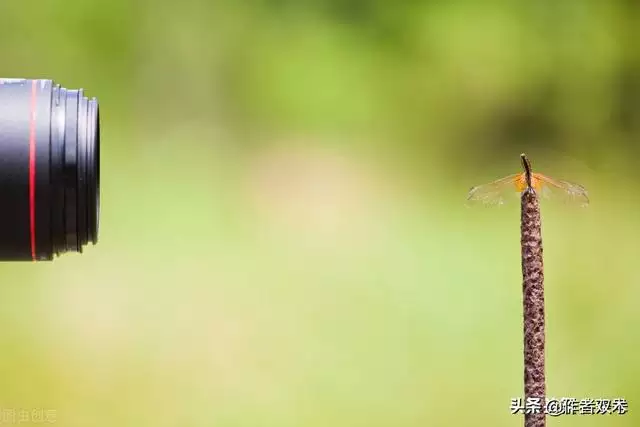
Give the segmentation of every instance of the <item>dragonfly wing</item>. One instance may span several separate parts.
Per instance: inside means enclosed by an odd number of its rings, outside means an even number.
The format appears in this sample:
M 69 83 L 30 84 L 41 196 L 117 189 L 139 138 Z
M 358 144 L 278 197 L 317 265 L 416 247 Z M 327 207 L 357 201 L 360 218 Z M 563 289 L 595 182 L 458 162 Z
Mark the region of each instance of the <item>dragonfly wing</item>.
M 569 204 L 581 206 L 583 207 L 589 204 L 588 192 L 584 187 L 578 184 L 567 181 L 554 179 L 544 175 L 537 175 L 538 179 L 542 182 L 541 194 L 544 198 L 556 200 Z
M 515 174 L 481 185 L 470 188 L 467 199 L 467 204 L 501 205 L 507 202 L 518 199 L 516 197 L 518 194 L 516 185 L 516 181 L 521 174 Z

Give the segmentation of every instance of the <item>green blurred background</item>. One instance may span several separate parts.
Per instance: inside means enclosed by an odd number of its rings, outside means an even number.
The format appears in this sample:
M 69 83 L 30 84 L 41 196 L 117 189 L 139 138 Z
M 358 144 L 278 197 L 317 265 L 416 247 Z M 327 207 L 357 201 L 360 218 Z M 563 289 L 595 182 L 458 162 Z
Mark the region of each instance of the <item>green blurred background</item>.
M 548 395 L 558 397 L 627 398 L 631 412 L 624 416 L 567 416 L 549 420 L 549 426 L 637 426 L 640 420 L 635 404 L 640 403 L 638 246 L 640 99 L 640 9 L 633 1 L 572 1 L 195 0 L 171 1 L 85 0 L 0 1 L 0 77 L 52 78 L 69 88 L 82 87 L 100 100 L 102 120 L 102 197 L 100 243 L 79 255 L 66 255 L 50 264 L 4 264 L 0 269 L 0 408 L 55 409 L 56 426 L 368 427 L 385 426 L 518 426 L 523 418 L 509 414 L 510 399 L 522 394 L 522 316 L 518 202 L 495 209 L 465 209 L 468 187 L 519 171 L 519 153 L 526 151 L 539 171 L 586 185 L 592 206 L 581 210 L 545 202 L 543 209 L 546 278 Z

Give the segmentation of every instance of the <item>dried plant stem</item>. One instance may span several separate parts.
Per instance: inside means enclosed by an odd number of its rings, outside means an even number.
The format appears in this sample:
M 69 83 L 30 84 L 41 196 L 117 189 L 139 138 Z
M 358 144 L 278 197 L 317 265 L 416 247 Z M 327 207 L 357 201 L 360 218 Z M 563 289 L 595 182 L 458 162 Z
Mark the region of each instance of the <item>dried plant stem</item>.
M 535 399 L 539 399 L 541 407 L 540 411 L 533 411 L 525 410 L 525 427 L 544 427 L 546 423 L 544 410 L 546 389 L 545 380 L 545 335 L 543 255 L 541 231 L 541 221 L 538 197 L 534 190 L 530 188 L 522 192 L 521 199 L 521 245 L 523 284 L 524 334 L 524 383 L 525 402 Z

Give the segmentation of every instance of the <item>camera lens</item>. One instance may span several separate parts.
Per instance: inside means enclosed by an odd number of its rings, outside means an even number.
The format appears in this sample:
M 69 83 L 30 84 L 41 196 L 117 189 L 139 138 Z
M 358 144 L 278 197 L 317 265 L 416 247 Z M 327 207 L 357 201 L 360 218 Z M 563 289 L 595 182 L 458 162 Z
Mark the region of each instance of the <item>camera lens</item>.
M 97 100 L 85 98 L 83 90 L 72 90 L 64 88 L 50 80 L 0 79 L 0 261 L 34 260 L 49 260 L 66 252 L 80 252 L 88 242 L 97 243 L 99 215 L 99 113 Z

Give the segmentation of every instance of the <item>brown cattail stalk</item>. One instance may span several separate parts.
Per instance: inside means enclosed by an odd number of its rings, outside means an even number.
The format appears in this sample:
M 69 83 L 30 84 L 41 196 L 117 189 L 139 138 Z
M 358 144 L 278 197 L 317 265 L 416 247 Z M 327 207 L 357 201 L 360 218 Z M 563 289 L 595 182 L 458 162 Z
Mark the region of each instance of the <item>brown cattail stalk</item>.
M 541 231 L 541 221 L 538 197 L 534 189 L 530 185 L 521 195 L 521 245 L 523 284 L 524 334 L 524 392 L 525 403 L 539 400 L 540 410 L 525 409 L 525 427 L 544 427 L 546 423 L 545 418 L 545 395 L 546 391 L 545 378 L 545 329 L 543 271 L 543 255 Z M 530 174 L 528 162 L 523 155 L 523 163 L 525 163 L 525 173 Z
M 543 191 L 562 196 L 566 201 L 577 202 L 582 206 L 588 205 L 589 199 L 584 187 L 567 181 L 557 180 L 532 171 L 530 163 L 525 154 L 521 154 L 521 160 L 524 172 L 508 176 L 470 189 L 467 200 L 471 202 L 482 202 L 486 204 L 503 204 L 502 191 L 506 188 L 514 188 L 521 193 L 521 245 L 523 284 L 524 352 L 524 406 L 520 400 L 512 403 L 512 411 L 516 409 L 515 413 L 523 409 L 525 414 L 525 427 L 544 427 L 546 410 L 545 359 L 545 336 L 543 254 L 541 232 L 541 218 L 537 191 Z

